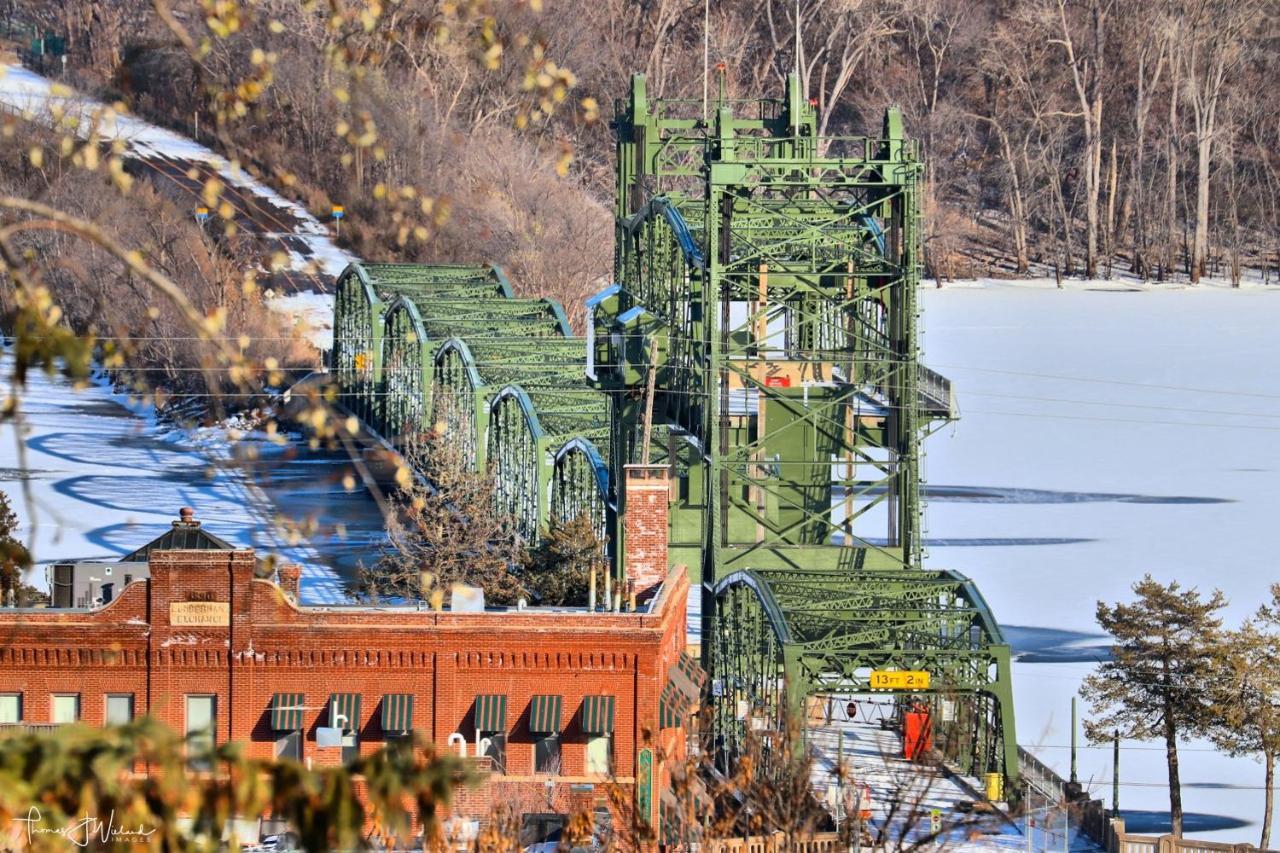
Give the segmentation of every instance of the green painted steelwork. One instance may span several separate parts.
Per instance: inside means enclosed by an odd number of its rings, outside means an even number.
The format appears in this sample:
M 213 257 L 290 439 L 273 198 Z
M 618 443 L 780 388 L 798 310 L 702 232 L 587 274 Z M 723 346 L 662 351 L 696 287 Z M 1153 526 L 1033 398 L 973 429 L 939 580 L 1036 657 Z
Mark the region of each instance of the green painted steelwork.
M 919 274 L 917 156 L 896 109 L 887 112 L 879 138 L 818 138 L 814 111 L 793 75 L 781 100 L 716 100 L 706 116 L 701 102 L 648 99 L 643 76 L 616 108 L 617 167 L 615 285 L 589 303 L 595 381 L 614 401 L 611 468 L 639 462 L 670 465 L 673 481 L 671 559 L 688 564 L 702 588 L 703 665 L 712 673 L 712 752 L 727 772 L 741 752 L 747 728 L 776 728 L 787 705 L 798 710 L 806 696 L 866 694 L 872 669 L 922 669 L 930 672 L 940 740 L 974 772 L 1001 771 L 1016 789 L 1017 767 L 1007 643 L 974 586 L 961 576 L 923 569 L 920 442 L 955 413 L 950 383 L 919 363 L 916 294 Z M 645 447 L 665 449 L 661 459 L 641 458 Z M 644 392 L 651 370 L 655 377 L 652 402 Z M 643 436 L 649 404 L 654 433 Z
M 609 542 L 616 579 L 626 578 L 619 471 L 635 462 L 669 467 L 672 483 L 670 561 L 688 566 L 702 598 L 703 666 L 711 673 L 712 749 L 726 771 L 735 762 L 749 725 L 777 723 L 782 709 L 810 697 L 867 693 L 872 669 L 926 669 L 938 722 L 935 739 L 972 772 L 1004 772 L 1008 790 L 1018 791 L 1008 646 L 975 586 L 960 575 L 924 568 L 920 483 L 923 438 L 956 414 L 950 382 L 919 363 L 916 295 L 919 273 L 918 159 L 896 110 L 887 111 L 879 137 L 818 138 L 813 110 L 792 77 L 783 100 L 717 100 L 708 116 L 696 101 L 649 100 L 639 75 L 616 112 L 617 166 L 615 284 L 587 302 L 587 337 L 575 338 L 555 301 L 518 298 L 496 267 L 353 264 L 337 282 L 333 363 L 345 405 L 413 461 L 429 432 L 442 432 L 476 467 L 496 475 L 499 508 L 513 515 L 524 538 L 536 539 L 552 521 L 587 513 Z
M 439 431 L 476 467 L 495 471 L 500 509 L 513 515 L 523 536 L 533 540 L 554 519 L 567 520 L 588 512 L 601 538 L 607 538 L 612 525 L 611 483 L 606 463 L 611 435 L 608 398 L 585 382 L 586 342 L 573 336 L 563 308 L 552 299 L 517 299 L 501 271 L 494 267 L 443 265 L 352 265 L 339 277 L 335 302 L 335 339 L 332 362 L 343 404 L 412 462 L 419 463 L 425 437 Z

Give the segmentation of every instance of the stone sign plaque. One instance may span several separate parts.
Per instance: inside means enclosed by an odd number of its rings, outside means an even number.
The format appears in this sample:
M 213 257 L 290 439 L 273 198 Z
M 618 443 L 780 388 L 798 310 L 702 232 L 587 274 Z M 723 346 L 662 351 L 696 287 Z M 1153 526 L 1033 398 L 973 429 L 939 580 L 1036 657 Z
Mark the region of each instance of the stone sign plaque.
M 169 619 L 172 626 L 222 627 L 229 626 L 230 618 L 229 602 L 189 602 L 174 602 L 170 604 Z

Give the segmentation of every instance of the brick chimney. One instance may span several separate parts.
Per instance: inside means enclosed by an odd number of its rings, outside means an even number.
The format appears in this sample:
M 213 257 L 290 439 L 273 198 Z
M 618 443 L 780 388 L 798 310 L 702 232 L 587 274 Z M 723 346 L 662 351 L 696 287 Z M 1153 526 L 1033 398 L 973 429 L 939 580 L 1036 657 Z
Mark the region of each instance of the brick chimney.
M 638 599 L 643 601 L 652 595 L 666 578 L 668 571 L 668 534 L 670 490 L 669 466 L 632 464 L 624 467 L 625 499 L 623 523 L 624 541 L 623 561 L 628 588 L 634 589 Z
M 288 597 L 295 603 L 299 601 L 299 594 L 301 570 L 297 564 L 283 564 L 277 569 L 278 584 Z

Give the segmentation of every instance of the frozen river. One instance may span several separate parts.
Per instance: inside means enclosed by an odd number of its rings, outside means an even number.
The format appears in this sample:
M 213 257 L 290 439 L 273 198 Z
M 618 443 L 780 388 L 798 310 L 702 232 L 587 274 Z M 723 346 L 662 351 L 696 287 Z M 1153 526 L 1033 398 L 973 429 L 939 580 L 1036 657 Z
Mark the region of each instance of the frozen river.
M 1262 603 L 1280 572 L 1273 533 L 1280 496 L 1280 291 L 1201 289 L 1138 292 L 1079 288 L 1063 290 L 1018 286 L 948 287 L 923 293 L 926 361 L 956 382 L 962 420 L 926 442 L 930 563 L 960 570 L 976 580 L 1020 656 L 1014 679 L 1020 741 L 1065 775 L 1069 767 L 1070 697 L 1106 643 L 1093 621 L 1096 600 L 1127 600 L 1131 583 L 1145 574 L 1209 591 L 1220 587 L 1230 600 L 1225 621 L 1232 626 Z M 1186 746 L 1182 757 L 1187 830 L 1207 839 L 1257 842 L 1263 808 L 1262 765 L 1248 759 L 1227 759 L 1199 741 Z M 1152 831 L 1153 812 L 1168 813 L 1162 745 L 1125 742 L 1121 760 L 1121 805 L 1133 830 Z M 1111 748 L 1083 749 L 1079 769 L 1096 797 L 1111 801 Z

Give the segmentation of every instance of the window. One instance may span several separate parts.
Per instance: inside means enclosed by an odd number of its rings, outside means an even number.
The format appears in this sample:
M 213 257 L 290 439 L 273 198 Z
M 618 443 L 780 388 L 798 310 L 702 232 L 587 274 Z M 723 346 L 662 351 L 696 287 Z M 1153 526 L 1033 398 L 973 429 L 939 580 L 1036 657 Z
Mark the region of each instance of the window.
M 329 722 L 330 726 L 341 730 L 341 744 L 342 760 L 345 765 L 359 759 L 359 734 L 362 717 L 361 713 L 362 695 L 357 693 L 336 693 L 331 695 L 329 707 Z
M 535 773 L 557 775 L 561 774 L 561 750 L 559 734 L 553 733 L 538 738 L 534 743 Z
M 275 754 L 277 758 L 301 761 L 303 757 L 302 742 L 302 733 L 296 730 L 281 733 L 275 744 Z
M 518 841 L 525 846 L 539 845 L 539 849 L 544 849 L 543 844 L 559 850 L 567 820 L 566 816 L 554 813 L 527 813 L 522 816 L 522 823 Z
M 499 773 L 505 773 L 505 751 L 506 731 L 480 733 L 482 740 L 487 740 L 488 744 L 483 751 L 483 755 L 487 756 L 492 760 L 495 771 Z
M 586 762 L 585 773 L 595 775 L 607 775 L 611 771 L 612 747 L 612 738 L 610 734 L 604 734 L 589 737 L 586 746 Z
M 505 773 L 505 749 L 507 725 L 506 714 L 507 696 L 503 694 L 484 694 L 476 696 L 474 707 L 474 724 L 477 735 L 477 748 L 483 743 L 488 742 L 480 752 L 491 759 L 494 770 L 499 773 Z
M 51 722 L 55 724 L 68 724 L 77 722 L 80 717 L 80 698 L 78 694 L 56 694 L 52 696 L 51 711 Z
M 122 725 L 132 721 L 134 714 L 134 694 L 110 694 L 106 696 L 105 711 L 105 724 L 110 725 Z
M 187 695 L 186 700 L 186 729 L 188 762 L 192 769 L 207 771 L 212 769 L 211 753 L 216 743 L 216 697 L 211 695 Z
M 0 724 L 15 724 L 22 722 L 22 693 L 9 693 L 0 695 Z

